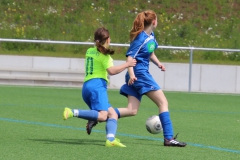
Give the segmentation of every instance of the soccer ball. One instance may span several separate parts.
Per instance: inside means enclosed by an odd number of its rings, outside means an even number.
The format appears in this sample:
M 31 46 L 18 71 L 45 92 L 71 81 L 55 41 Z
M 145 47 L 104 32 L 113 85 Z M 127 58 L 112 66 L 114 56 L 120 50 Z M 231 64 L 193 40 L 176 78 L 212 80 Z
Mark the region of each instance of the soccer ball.
M 157 134 L 161 132 L 163 130 L 162 127 L 161 120 L 160 122 L 159 116 L 154 115 L 150 117 L 149 117 L 146 122 L 146 128 L 149 133 L 153 134 Z

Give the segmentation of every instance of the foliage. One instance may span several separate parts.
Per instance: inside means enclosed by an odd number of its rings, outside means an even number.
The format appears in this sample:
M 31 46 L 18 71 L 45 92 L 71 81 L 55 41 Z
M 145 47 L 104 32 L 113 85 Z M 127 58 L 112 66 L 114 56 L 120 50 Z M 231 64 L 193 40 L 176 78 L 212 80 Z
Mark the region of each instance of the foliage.
M 1 20 L 0 25 L 0 38 L 10 38 L 40 40 L 78 41 L 85 42 L 92 42 L 95 29 L 99 27 L 104 26 L 109 29 L 111 35 L 112 43 L 116 43 L 129 44 L 129 30 L 131 29 L 134 18 L 141 11 L 151 9 L 157 13 L 158 19 L 158 27 L 155 32 L 158 43 L 162 45 L 177 46 L 189 46 L 213 48 L 221 48 L 240 49 L 240 35 L 238 34 L 240 30 L 240 2 L 235 0 L 214 0 L 210 1 L 184 0 L 157 0 L 159 1 L 149 0 L 120 1 L 114 0 L 109 1 L 101 0 L 50 0 L 1 0 L 0 5 L 1 12 L 0 15 Z M 80 55 L 85 54 L 85 48 L 74 45 L 64 45 L 59 48 L 59 45 L 39 44 L 9 43 L 4 42 L 0 46 L 0 50 L 20 51 L 29 50 L 34 50 L 69 53 Z M 207 54 L 215 54 L 215 52 L 209 53 L 202 53 L 199 59 L 221 59 L 239 61 L 239 58 L 232 58 L 240 53 L 238 53 L 228 56 L 224 53 L 213 55 L 211 56 Z M 168 51 L 163 53 L 168 61 L 180 57 L 185 59 L 189 57 L 181 55 L 183 51 Z M 118 48 L 117 50 L 121 53 L 125 52 L 127 48 Z M 174 54 L 172 55 L 165 55 L 169 52 Z M 189 54 L 187 50 L 184 54 Z

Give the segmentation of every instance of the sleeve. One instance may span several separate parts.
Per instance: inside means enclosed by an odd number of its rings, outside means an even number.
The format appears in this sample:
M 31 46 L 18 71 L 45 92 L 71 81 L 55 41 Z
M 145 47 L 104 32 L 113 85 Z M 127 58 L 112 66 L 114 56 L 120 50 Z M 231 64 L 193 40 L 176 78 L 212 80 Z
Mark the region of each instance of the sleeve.
M 104 70 L 105 69 L 107 69 L 113 66 L 113 60 L 111 56 L 109 55 L 107 55 L 104 60 L 103 63 Z
M 135 55 L 138 51 L 142 43 L 140 41 L 136 40 L 134 40 L 130 45 L 130 46 L 126 54 L 126 57 L 131 56 L 131 57 L 135 57 Z

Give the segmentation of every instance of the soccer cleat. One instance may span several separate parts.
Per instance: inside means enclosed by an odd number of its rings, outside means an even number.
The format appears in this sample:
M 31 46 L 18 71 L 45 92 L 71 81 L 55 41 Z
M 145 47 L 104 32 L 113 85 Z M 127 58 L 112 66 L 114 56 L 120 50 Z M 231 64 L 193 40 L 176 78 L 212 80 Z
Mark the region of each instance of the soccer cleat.
M 73 113 L 71 109 L 66 107 L 64 110 L 63 115 L 63 120 L 67 120 L 68 118 L 72 118 L 73 117 Z
M 180 142 L 176 140 L 178 134 L 173 138 L 169 140 L 165 139 L 164 140 L 164 146 L 181 147 L 185 147 L 187 144 L 184 142 Z
M 119 142 L 120 142 L 120 139 L 116 138 L 114 139 Z
M 115 138 L 115 140 L 111 142 L 108 140 L 106 140 L 106 142 L 105 146 L 108 147 L 127 147 L 125 145 L 121 143 L 119 139 Z
M 93 127 L 97 125 L 95 124 L 99 124 L 98 123 L 97 121 L 91 121 L 89 120 L 86 126 L 86 130 L 88 135 L 90 135 Z

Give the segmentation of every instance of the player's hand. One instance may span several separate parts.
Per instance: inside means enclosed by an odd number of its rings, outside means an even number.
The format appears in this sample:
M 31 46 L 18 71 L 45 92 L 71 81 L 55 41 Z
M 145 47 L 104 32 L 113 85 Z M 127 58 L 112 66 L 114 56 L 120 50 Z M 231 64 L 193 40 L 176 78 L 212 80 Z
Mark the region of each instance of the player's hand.
M 159 64 L 158 67 L 162 70 L 160 71 L 165 71 L 166 69 L 164 65 L 163 64 Z
M 138 79 L 134 76 L 135 77 L 130 77 L 129 82 L 128 80 L 128 85 L 132 85 L 134 82 L 135 81 Z
M 136 62 L 137 63 L 136 59 L 127 59 L 127 63 L 129 67 L 132 67 L 136 66 Z

